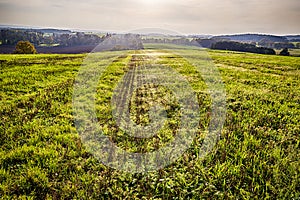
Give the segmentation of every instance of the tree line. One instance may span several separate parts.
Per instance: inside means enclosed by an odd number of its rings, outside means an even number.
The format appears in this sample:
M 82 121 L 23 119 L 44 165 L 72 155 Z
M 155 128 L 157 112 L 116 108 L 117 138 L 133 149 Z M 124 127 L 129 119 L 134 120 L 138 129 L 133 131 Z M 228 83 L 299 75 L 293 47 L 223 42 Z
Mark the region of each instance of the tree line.
M 300 43 L 294 43 L 296 44 L 289 43 L 273 42 L 266 38 L 263 39 L 258 42 L 253 42 L 243 43 L 235 41 L 231 41 L 223 38 L 214 37 L 209 39 L 189 39 L 185 37 L 175 38 L 143 38 L 139 35 L 127 34 L 124 35 L 108 34 L 100 36 L 95 34 L 89 34 L 81 32 L 62 31 L 58 30 L 52 32 L 46 31 L 42 31 L 31 29 L 2 29 L 0 32 L 0 44 L 3 45 L 16 46 L 21 41 L 27 41 L 37 47 L 40 46 L 50 46 L 71 47 L 85 45 L 94 45 L 96 46 L 101 43 L 99 50 L 103 49 L 110 50 L 143 49 L 143 43 L 163 43 L 194 46 L 201 46 L 205 48 L 246 52 L 265 54 L 276 54 L 273 48 L 278 49 L 285 49 L 281 55 L 288 55 L 288 48 L 300 47 Z M 27 43 L 23 43 L 23 47 L 21 49 L 26 46 L 29 48 L 31 46 Z M 20 49 L 15 52 L 22 52 Z
M 276 53 L 274 49 L 263 47 L 257 47 L 257 46 L 252 44 L 242 43 L 230 41 L 222 41 L 214 43 L 213 43 L 211 47 L 212 49 L 227 50 L 235 51 L 246 52 L 262 54 L 266 54 L 275 55 Z
M 293 49 L 300 48 L 300 43 L 298 42 L 294 44 L 295 43 L 287 42 L 273 42 L 266 39 L 264 40 L 262 40 L 258 42 L 258 45 L 261 46 L 270 48 L 281 49 L 288 48 Z
M 0 31 L 0 41 L 2 45 L 15 45 L 20 41 L 28 41 L 36 46 L 40 46 L 41 44 L 45 44 L 49 45 L 56 44 L 60 46 L 67 47 L 67 46 L 88 45 L 95 45 L 102 42 L 105 38 L 106 36 L 101 37 L 95 34 L 86 34 L 81 32 L 69 33 L 64 33 L 60 34 L 60 33 L 45 34 L 45 33 L 34 30 L 26 30 L 8 29 L 4 29 Z
M 141 37 L 138 35 L 131 34 L 119 35 L 115 35 L 107 34 L 105 40 L 103 41 L 99 44 L 94 47 L 91 51 L 95 52 L 106 51 L 110 51 L 129 50 L 135 50 L 144 49 L 143 42 L 142 44 Z M 33 54 L 37 53 L 37 52 L 34 45 L 29 41 L 19 41 L 16 45 L 14 53 L 19 54 Z M 71 47 L 69 48 L 73 48 L 75 47 Z

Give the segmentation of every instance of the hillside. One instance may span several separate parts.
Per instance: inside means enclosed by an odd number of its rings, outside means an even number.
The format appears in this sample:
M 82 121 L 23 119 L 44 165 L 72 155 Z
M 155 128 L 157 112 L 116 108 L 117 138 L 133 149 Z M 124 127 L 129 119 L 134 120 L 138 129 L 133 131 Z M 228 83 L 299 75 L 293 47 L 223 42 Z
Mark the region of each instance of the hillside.
M 284 36 L 267 35 L 259 34 L 238 34 L 236 35 L 227 35 L 215 36 L 211 38 L 214 39 L 218 40 L 222 39 L 225 39 L 233 41 L 242 42 L 259 42 L 263 40 L 267 40 L 271 42 L 288 42 L 288 39 Z
M 300 35 L 287 35 L 289 36 L 285 36 L 289 41 L 294 42 L 300 42 Z

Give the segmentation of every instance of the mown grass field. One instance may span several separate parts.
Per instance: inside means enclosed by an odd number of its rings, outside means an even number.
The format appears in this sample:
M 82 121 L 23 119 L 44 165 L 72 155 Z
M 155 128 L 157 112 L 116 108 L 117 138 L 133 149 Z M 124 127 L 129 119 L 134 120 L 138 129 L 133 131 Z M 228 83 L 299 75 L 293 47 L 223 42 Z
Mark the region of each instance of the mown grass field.
M 166 103 L 165 107 L 173 107 L 168 112 L 169 117 L 168 126 L 155 137 L 148 140 L 134 140 L 119 130 L 112 118 L 110 102 L 114 89 L 127 71 L 138 66 L 141 61 L 137 55 L 157 52 L 159 64 L 170 66 L 187 79 L 197 95 L 200 108 L 201 121 L 199 125 L 198 135 L 189 150 L 177 161 L 164 169 L 142 174 L 131 174 L 109 168 L 102 164 L 85 148 L 75 128 L 72 106 L 72 97 L 75 78 L 86 55 L 0 55 L 0 118 L 0 199 L 170 199 L 300 199 L 300 150 L 299 146 L 300 120 L 300 58 L 219 51 L 209 51 L 210 56 L 220 72 L 226 88 L 227 102 L 227 114 L 220 140 L 211 153 L 203 159 L 198 159 L 198 152 L 203 138 L 202 134 L 208 122 L 210 101 L 201 75 L 197 74 L 192 65 L 181 57 L 158 50 L 152 50 L 118 52 L 119 56 L 110 64 L 97 85 L 96 105 L 98 121 L 106 134 L 121 147 L 131 152 L 142 152 L 155 150 L 171 140 L 177 125 L 176 103 L 172 102 Z M 141 124 L 147 124 L 149 117 L 147 113 L 151 104 L 141 98 L 148 97 L 147 91 L 157 89 L 152 100 L 164 102 L 164 95 L 169 92 L 153 85 L 137 90 L 131 101 L 131 116 L 134 121 Z
M 298 56 L 299 58 L 300 54 L 300 49 L 291 49 L 289 50 L 291 55 L 294 56 Z
M 288 50 L 291 56 L 299 57 L 300 55 L 300 49 L 290 49 Z M 282 50 L 283 49 L 279 50 L 274 50 L 276 51 L 276 55 L 277 53 L 279 56 L 279 54 Z

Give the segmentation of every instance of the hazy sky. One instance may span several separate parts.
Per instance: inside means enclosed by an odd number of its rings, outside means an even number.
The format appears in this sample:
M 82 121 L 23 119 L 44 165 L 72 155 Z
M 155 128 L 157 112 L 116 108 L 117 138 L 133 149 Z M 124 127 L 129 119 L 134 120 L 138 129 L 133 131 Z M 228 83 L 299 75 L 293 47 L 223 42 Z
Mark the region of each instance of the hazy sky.
M 160 28 L 172 30 L 182 33 L 215 34 L 244 33 L 262 33 L 285 34 L 300 34 L 300 0 L 192 0 L 0 0 L 0 24 L 25 25 L 33 26 L 65 28 L 85 29 L 109 31 L 129 31 L 134 29 L 149 28 Z

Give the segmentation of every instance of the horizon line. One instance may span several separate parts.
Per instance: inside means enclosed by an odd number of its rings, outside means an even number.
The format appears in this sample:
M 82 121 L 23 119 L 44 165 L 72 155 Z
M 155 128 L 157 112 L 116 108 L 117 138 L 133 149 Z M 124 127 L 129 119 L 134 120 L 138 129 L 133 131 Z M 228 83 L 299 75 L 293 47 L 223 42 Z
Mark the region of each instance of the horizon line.
M 256 35 L 254 34 L 261 35 L 284 36 L 295 36 L 300 35 L 300 33 L 291 33 L 285 34 L 281 33 L 281 34 L 276 33 L 256 32 L 251 32 L 253 31 L 245 32 L 241 32 L 221 33 L 214 34 L 212 33 L 182 33 L 175 31 L 161 28 L 157 27 L 152 27 L 137 29 L 129 31 L 108 30 L 92 29 L 84 29 L 78 28 L 62 27 L 42 26 L 29 25 L 15 24 L 0 24 L 0 27 L 14 28 L 35 29 L 51 29 L 69 31 L 89 32 L 106 33 L 114 33 L 121 34 L 132 33 L 137 30 L 147 30 L 145 29 L 161 30 L 167 32 L 173 32 L 173 34 L 168 34 L 160 32 L 139 33 L 137 34 L 161 34 L 177 36 L 179 35 L 182 36 L 229 36 L 238 35 L 251 34 Z

